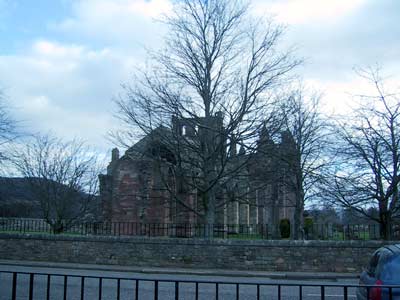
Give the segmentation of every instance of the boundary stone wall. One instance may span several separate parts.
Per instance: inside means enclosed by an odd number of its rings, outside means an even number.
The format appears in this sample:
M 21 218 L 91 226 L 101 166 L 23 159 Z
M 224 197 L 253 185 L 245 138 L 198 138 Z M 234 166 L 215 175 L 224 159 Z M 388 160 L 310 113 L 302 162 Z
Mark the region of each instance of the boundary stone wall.
M 86 236 L 67 236 L 28 234 L 14 234 L 0 233 L 0 259 L 100 264 L 157 267 L 217 268 L 222 269 L 276 271 L 311 272 L 360 272 L 367 263 L 371 254 L 374 250 L 387 243 L 382 241 L 301 241 L 279 240 L 217 240 L 162 238 Z

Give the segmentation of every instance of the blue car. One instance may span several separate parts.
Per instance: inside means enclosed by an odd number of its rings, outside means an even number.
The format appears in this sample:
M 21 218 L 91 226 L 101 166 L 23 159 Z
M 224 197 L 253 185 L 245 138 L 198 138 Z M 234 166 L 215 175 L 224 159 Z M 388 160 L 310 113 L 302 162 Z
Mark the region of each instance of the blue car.
M 360 274 L 360 286 L 357 290 L 356 294 L 357 296 L 357 300 L 400 300 L 400 244 L 388 245 L 380 248 L 374 252 L 366 269 Z

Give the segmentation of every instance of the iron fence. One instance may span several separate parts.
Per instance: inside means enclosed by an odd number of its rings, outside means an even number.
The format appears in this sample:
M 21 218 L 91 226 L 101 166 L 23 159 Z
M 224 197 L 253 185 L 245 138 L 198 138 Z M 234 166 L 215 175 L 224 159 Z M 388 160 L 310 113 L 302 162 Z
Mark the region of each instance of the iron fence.
M 81 235 L 128 236 L 165 237 L 198 238 L 207 238 L 211 237 L 225 239 L 282 239 L 290 237 L 282 234 L 279 225 L 269 224 L 202 224 L 182 223 L 178 224 L 168 223 L 146 223 L 124 222 L 76 222 L 70 225 L 64 223 L 61 233 L 54 231 L 50 225 L 41 219 L 22 219 L 0 218 L 0 232 L 21 233 L 37 233 L 58 234 Z M 302 229 L 302 238 L 308 240 L 378 240 L 382 239 L 379 224 L 313 224 Z M 393 224 L 391 236 L 394 241 L 400 239 L 400 225 Z
M 45 300 L 58 299 L 103 300 L 107 299 L 156 300 L 173 299 L 177 300 L 188 299 L 227 299 L 231 300 L 250 299 L 272 299 L 276 300 L 289 299 L 340 299 L 347 300 L 354 299 L 358 289 L 366 295 L 379 292 L 388 295 L 387 299 L 393 299 L 400 291 L 400 285 L 363 286 L 347 284 L 280 283 L 266 282 L 245 282 L 235 281 L 185 280 L 137 278 L 123 277 L 89 276 L 22 272 L 0 271 L 0 300 L 11 299 Z

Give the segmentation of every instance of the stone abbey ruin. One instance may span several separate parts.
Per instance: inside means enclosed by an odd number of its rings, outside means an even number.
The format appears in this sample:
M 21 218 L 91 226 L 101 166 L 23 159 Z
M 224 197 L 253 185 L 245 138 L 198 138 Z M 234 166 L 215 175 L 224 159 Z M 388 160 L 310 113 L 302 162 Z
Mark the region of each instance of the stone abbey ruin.
M 100 193 L 102 204 L 104 221 L 115 222 L 125 222 L 167 224 L 206 224 L 203 214 L 204 208 L 198 190 L 188 183 L 188 176 L 196 172 L 194 165 L 187 164 L 185 172 L 178 172 L 176 167 L 179 163 L 175 154 L 176 149 L 172 149 L 183 139 L 187 142 L 194 143 L 202 136 L 201 119 L 172 117 L 171 127 L 158 126 L 120 156 L 118 148 L 112 149 L 112 157 L 105 174 L 100 175 Z M 280 140 L 272 140 L 264 126 L 259 132 L 258 140 L 252 152 L 248 153 L 240 143 L 231 139 L 224 146 L 223 153 L 230 159 L 225 168 L 232 169 L 240 165 L 234 177 L 220 183 L 217 189 L 217 204 L 215 208 L 215 224 L 238 225 L 279 224 L 279 220 L 286 219 L 292 222 L 294 213 L 294 199 L 295 195 L 287 180 L 292 178 L 286 159 L 296 157 L 294 140 L 289 132 L 282 132 Z M 212 117 L 215 133 L 224 130 L 222 114 L 217 113 Z M 189 162 L 195 160 L 196 153 L 186 153 Z M 215 139 L 222 139 L 219 134 Z

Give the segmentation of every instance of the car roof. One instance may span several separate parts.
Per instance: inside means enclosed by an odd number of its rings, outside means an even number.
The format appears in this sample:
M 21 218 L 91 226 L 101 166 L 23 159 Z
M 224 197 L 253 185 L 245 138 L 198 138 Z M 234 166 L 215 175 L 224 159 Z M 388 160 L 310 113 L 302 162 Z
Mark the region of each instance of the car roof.
M 392 253 L 395 254 L 400 254 L 400 244 L 394 244 L 392 245 L 388 245 L 381 247 L 388 250 Z

